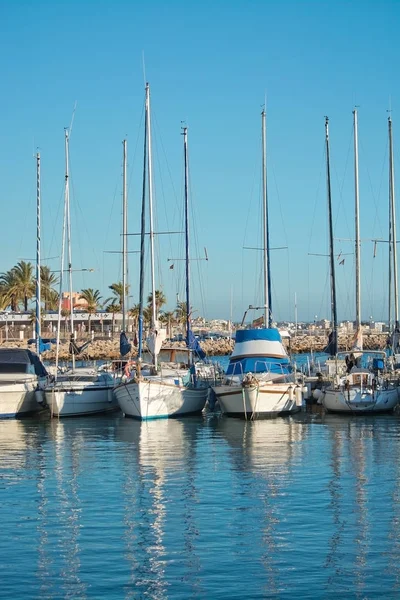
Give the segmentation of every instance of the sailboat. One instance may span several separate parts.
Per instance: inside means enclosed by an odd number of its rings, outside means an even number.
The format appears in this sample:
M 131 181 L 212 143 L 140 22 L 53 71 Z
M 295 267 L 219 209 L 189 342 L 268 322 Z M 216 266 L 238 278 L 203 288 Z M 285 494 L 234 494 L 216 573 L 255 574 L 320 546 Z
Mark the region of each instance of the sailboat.
M 156 300 L 153 213 L 152 161 L 151 146 L 150 87 L 146 83 L 144 160 L 142 204 L 139 300 L 139 343 L 136 369 L 131 379 L 118 385 L 114 391 L 121 409 L 125 416 L 136 418 L 141 420 L 172 417 L 201 412 L 205 405 L 208 393 L 208 382 L 199 375 L 193 362 L 193 353 L 189 352 L 189 363 L 182 366 L 182 363 L 170 363 L 162 366 L 158 359 L 162 344 L 166 336 L 166 330 L 161 328 L 158 320 Z M 151 354 L 152 364 L 147 368 L 142 362 L 144 271 L 144 254 L 146 181 L 148 181 L 150 247 L 152 313 L 150 333 L 147 339 L 147 346 Z M 184 140 L 185 180 L 185 205 L 186 289 L 187 324 L 187 346 L 194 349 L 193 337 L 190 326 L 189 238 L 188 221 L 188 173 L 187 150 L 187 127 L 183 130 Z
M 358 170 L 358 128 L 357 110 L 353 109 L 354 137 L 355 207 L 355 245 L 356 295 L 356 332 L 350 354 L 338 353 L 331 363 L 337 368 L 333 378 L 322 390 L 318 390 L 319 399 L 328 412 L 365 414 L 380 412 L 390 412 L 397 405 L 399 397 L 398 381 L 387 371 L 386 358 L 385 352 L 363 352 L 362 345 L 361 314 L 360 257 L 359 197 Z M 331 216 L 331 205 L 329 171 L 329 146 L 328 121 L 326 118 L 327 173 L 329 212 Z M 391 149 L 391 132 L 390 121 L 389 126 L 390 143 Z M 333 256 L 333 245 L 331 241 L 331 260 Z
M 263 212 L 263 260 L 264 308 L 263 328 L 240 329 L 236 331 L 235 343 L 223 383 L 211 387 L 223 413 L 230 416 L 253 419 L 265 417 L 288 415 L 299 411 L 303 402 L 303 385 L 298 382 L 283 344 L 279 331 L 272 326 L 271 285 L 270 277 L 268 212 L 267 195 L 266 148 L 266 114 L 264 108 L 262 112 Z
M 75 355 L 83 351 L 85 344 L 79 348 L 76 343 L 74 335 L 74 324 L 71 245 L 71 228 L 69 190 L 69 131 L 65 129 L 65 177 L 63 230 L 61 260 L 59 305 L 58 310 L 58 321 L 56 353 L 55 379 L 46 386 L 44 392 L 46 402 L 50 410 L 51 415 L 56 417 L 86 415 L 109 412 L 119 408 L 113 394 L 113 390 L 115 383 L 112 375 L 105 371 L 100 371 L 92 367 L 76 367 Z M 65 252 L 65 244 L 67 240 L 69 285 L 70 291 L 70 326 L 71 330 L 70 351 L 72 358 L 72 367 L 63 373 L 58 370 L 61 323 L 61 308 Z
M 37 242 L 36 265 L 36 344 L 37 354 L 28 349 L 18 348 L 0 348 L 0 418 L 20 418 L 40 411 L 42 407 L 37 401 L 36 395 L 39 385 L 46 383 L 47 372 L 40 359 L 41 344 L 40 331 L 40 205 L 41 197 L 40 174 L 40 153 L 36 153 L 36 160 L 37 219 Z

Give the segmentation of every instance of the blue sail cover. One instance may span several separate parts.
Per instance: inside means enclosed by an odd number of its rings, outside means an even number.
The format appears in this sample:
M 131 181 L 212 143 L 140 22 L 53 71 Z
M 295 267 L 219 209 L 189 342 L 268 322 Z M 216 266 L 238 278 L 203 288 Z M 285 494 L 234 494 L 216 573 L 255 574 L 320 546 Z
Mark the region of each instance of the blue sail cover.
M 235 347 L 229 362 L 226 375 L 239 375 L 247 373 L 260 373 L 269 372 L 275 374 L 288 374 L 292 372 L 292 368 L 288 357 L 284 351 L 280 334 L 278 330 L 274 328 L 260 329 L 237 330 L 235 340 Z
M 121 356 L 125 356 L 127 354 L 131 351 L 131 345 L 129 342 L 125 332 L 121 332 L 120 337 L 120 352 Z
M 187 343 L 188 348 L 194 352 L 195 352 L 198 357 L 202 360 L 206 358 L 206 354 L 202 348 L 201 347 L 198 340 L 194 335 L 191 329 L 189 329 Z

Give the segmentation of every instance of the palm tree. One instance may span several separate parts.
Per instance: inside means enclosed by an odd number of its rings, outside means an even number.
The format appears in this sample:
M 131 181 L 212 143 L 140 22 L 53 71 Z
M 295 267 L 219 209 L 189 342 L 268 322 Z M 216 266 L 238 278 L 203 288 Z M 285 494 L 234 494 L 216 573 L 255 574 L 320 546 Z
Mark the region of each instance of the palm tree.
M 172 337 L 172 324 L 174 320 L 175 314 L 174 316 L 174 312 L 170 311 L 172 312 L 165 312 L 161 313 L 160 317 L 160 321 L 167 324 L 167 337 L 170 338 Z
M 1 291 L 2 303 L 5 307 L 10 305 L 11 311 L 16 311 L 18 307 L 18 301 L 17 278 L 13 268 L 5 273 L 1 274 L 0 279 L 0 287 Z
M 147 306 L 149 307 L 144 307 L 143 312 L 144 326 L 150 326 L 152 318 L 152 310 L 151 306 Z
M 118 303 L 121 307 L 123 304 L 123 286 L 122 282 L 117 282 L 119 283 L 114 283 L 108 287 L 110 288 L 114 295 L 114 298 L 110 298 L 105 301 L 105 303 L 106 303 L 114 301 L 114 302 L 118 301 Z M 129 285 L 125 285 L 125 294 L 127 297 L 129 290 Z
M 28 308 L 28 302 L 35 293 L 35 283 L 33 277 L 33 266 L 30 262 L 20 261 L 17 265 L 12 268 L 15 276 L 15 287 L 18 300 L 24 303 L 24 311 L 27 312 Z
M 166 302 L 166 298 L 162 290 L 155 290 L 155 296 L 156 314 L 158 315 L 159 312 L 161 308 Z M 148 305 L 150 306 L 152 305 L 153 295 L 154 294 L 150 293 L 147 299 Z
M 89 314 L 88 321 L 88 332 L 90 332 L 91 318 L 92 314 L 96 313 L 98 305 L 101 299 L 100 291 L 91 288 L 81 290 L 80 300 L 81 298 L 87 302 L 87 306 L 86 310 Z
M 45 303 L 45 308 L 47 302 L 47 306 L 46 310 L 52 311 L 56 311 L 58 308 L 59 298 L 59 294 L 56 290 L 52 289 L 51 288 L 48 294 Z
M 114 337 L 115 325 L 115 315 L 120 312 L 121 312 L 121 305 L 116 303 L 115 299 L 112 299 L 111 303 L 106 306 L 105 308 L 106 312 L 108 312 L 112 314 L 112 337 Z M 104 303 L 106 304 L 110 299 Z
M 140 309 L 140 305 L 139 304 L 135 304 L 129 311 L 128 313 L 129 315 L 133 320 L 133 328 L 136 329 L 138 325 L 138 321 Z
M 187 315 L 187 306 L 186 302 L 182 301 L 177 301 L 177 306 L 175 310 L 175 314 L 176 320 L 179 324 L 184 324 L 186 323 Z
M 41 292 L 41 296 L 44 303 L 44 310 L 56 310 L 57 306 L 56 305 L 54 309 L 54 304 L 55 294 L 57 294 L 57 303 L 58 301 L 58 295 L 53 286 L 54 286 L 58 283 L 58 279 L 56 275 L 52 272 L 48 266 L 40 266 Z

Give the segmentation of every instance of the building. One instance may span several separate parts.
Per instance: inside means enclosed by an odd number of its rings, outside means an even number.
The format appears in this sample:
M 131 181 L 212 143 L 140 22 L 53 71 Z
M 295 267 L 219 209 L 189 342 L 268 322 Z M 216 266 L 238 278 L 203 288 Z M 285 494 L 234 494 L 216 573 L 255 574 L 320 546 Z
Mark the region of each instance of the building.
M 74 310 L 86 310 L 88 306 L 87 301 L 81 298 L 81 294 L 77 292 L 72 292 L 72 302 Z M 61 308 L 64 310 L 71 310 L 70 296 L 70 292 L 63 292 L 61 300 Z

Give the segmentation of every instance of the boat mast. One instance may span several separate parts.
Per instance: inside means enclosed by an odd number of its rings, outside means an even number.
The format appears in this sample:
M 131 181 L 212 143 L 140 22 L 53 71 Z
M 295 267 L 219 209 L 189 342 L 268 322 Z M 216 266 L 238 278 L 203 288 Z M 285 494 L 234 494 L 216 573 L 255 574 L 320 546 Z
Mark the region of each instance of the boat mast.
M 354 165 L 355 187 L 355 250 L 356 284 L 356 331 L 359 332 L 361 325 L 361 296 L 360 273 L 360 236 L 359 213 L 359 176 L 358 153 L 358 126 L 357 109 L 354 109 L 353 113 L 354 123 Z
M 36 318 L 35 325 L 36 347 L 36 352 L 40 358 L 40 354 L 41 322 L 41 211 L 41 192 L 40 169 L 40 155 L 39 151 L 36 155 L 36 172 L 37 194 L 37 234 L 36 257 Z
M 68 129 L 65 129 L 65 192 L 67 216 L 67 239 L 68 261 L 69 290 L 70 292 L 70 317 L 71 341 L 74 341 L 75 337 L 74 326 L 73 293 L 72 278 L 72 261 L 71 238 L 71 215 L 70 206 L 69 183 L 69 136 Z M 73 344 L 71 348 L 72 354 L 72 369 L 75 369 L 75 357 Z
M 154 330 L 156 326 L 157 317 L 156 310 L 155 277 L 155 267 L 154 244 L 154 229 L 153 206 L 153 193 L 152 170 L 152 158 L 151 135 L 150 101 L 150 92 L 149 85 L 147 82 L 146 87 L 146 107 L 148 154 L 148 175 L 149 197 L 149 226 L 150 248 L 151 280 L 152 307 L 151 328 Z M 157 358 L 156 353 L 153 358 L 154 366 L 156 369 L 157 365 Z
M 56 352 L 55 366 L 56 376 L 57 379 L 59 353 L 60 340 L 61 330 L 61 320 L 62 300 L 62 296 L 64 277 L 65 248 L 66 234 L 68 215 L 68 203 L 69 199 L 68 192 L 68 173 L 66 169 L 64 192 L 64 206 L 63 223 L 62 238 L 61 261 L 60 273 L 59 288 L 59 299 L 58 308 L 57 329 Z M 67 130 L 65 130 L 65 147 L 67 150 Z
M 186 344 L 189 349 L 190 345 L 190 320 L 191 322 L 190 313 L 190 267 L 189 260 L 190 262 L 189 241 L 189 216 L 188 193 L 188 159 L 187 136 L 187 126 L 183 127 L 184 149 L 184 183 L 185 205 L 184 211 L 185 219 L 185 252 L 186 274 Z
M 127 141 L 125 138 L 123 141 L 123 204 L 122 219 L 123 223 L 122 244 L 122 313 L 122 331 L 125 332 L 126 328 L 126 312 L 127 304 L 126 300 L 127 278 Z
M 140 361 L 142 357 L 143 320 L 144 296 L 144 269 L 145 247 L 145 219 L 146 197 L 147 162 L 147 121 L 148 99 L 148 84 L 146 84 L 146 91 L 145 112 L 146 110 L 144 137 L 144 150 L 143 154 L 144 158 L 143 167 L 142 196 L 141 219 L 141 234 L 140 257 L 140 271 L 139 294 L 139 308 L 138 331 L 138 357 Z
M 152 169 L 152 157 L 151 134 L 150 102 L 150 93 L 149 84 L 146 84 L 146 110 L 148 149 L 148 176 L 149 198 L 149 224 L 150 246 L 151 279 L 152 303 L 152 329 L 155 325 L 157 316 L 156 314 L 155 289 L 155 268 L 154 245 L 154 229 L 153 206 L 153 192 Z
M 391 213 L 391 240 L 392 244 L 393 266 L 394 296 L 394 309 L 395 331 L 399 330 L 398 299 L 398 280 L 397 269 L 396 224 L 395 198 L 394 181 L 394 169 L 393 146 L 392 123 L 390 115 L 388 119 L 389 133 L 389 189 Z
M 261 114 L 262 116 L 262 161 L 263 183 L 263 272 L 264 294 L 264 327 L 272 327 L 272 304 L 271 291 L 270 268 L 269 243 L 268 205 L 267 184 L 266 148 L 266 112 L 264 107 Z
M 331 302 L 332 324 L 332 329 L 334 344 L 331 348 L 331 354 L 334 355 L 337 351 L 337 317 L 336 294 L 335 276 L 334 253 L 333 227 L 332 208 L 330 173 L 329 131 L 329 121 L 328 117 L 325 117 L 325 129 L 326 151 L 326 168 L 327 188 L 328 210 L 329 238 L 330 273 L 331 287 Z

